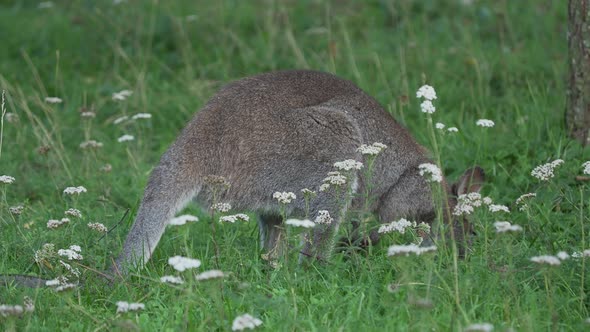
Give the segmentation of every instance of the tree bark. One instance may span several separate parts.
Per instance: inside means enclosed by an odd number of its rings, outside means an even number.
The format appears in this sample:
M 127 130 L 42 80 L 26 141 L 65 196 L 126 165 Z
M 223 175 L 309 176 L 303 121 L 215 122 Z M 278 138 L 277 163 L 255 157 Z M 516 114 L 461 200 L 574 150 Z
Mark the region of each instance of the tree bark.
M 590 0 L 569 0 L 568 7 L 568 38 L 569 60 L 569 76 L 567 100 L 566 120 L 569 132 L 571 136 L 579 141 L 584 145 L 590 144 Z

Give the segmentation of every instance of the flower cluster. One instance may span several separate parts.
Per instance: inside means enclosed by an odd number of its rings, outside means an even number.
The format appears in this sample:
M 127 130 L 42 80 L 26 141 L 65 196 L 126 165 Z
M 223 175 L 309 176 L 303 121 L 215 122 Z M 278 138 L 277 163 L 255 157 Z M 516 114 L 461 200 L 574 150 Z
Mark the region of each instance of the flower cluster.
M 81 211 L 80 211 L 77 209 L 71 208 L 65 211 L 65 215 L 66 215 L 74 217 L 81 218 L 82 216 Z
M 285 222 L 286 225 L 289 225 L 297 227 L 312 228 L 316 226 L 316 225 L 313 221 L 306 219 L 300 220 L 302 219 L 287 219 Z
M 135 139 L 135 137 L 131 135 L 127 134 L 125 134 L 117 139 L 118 142 L 120 143 L 128 141 L 131 141 Z
M 504 205 L 494 204 L 489 204 L 489 211 L 494 213 L 495 212 L 503 212 L 510 213 L 510 211 L 508 207 Z
M 587 161 L 582 164 L 583 169 L 583 173 L 587 175 L 590 175 L 590 161 Z
M 82 193 L 86 193 L 87 191 L 87 189 L 86 188 L 82 186 L 77 186 L 79 187 L 68 187 L 64 189 L 63 193 L 65 194 L 72 195 L 76 194 L 78 195 Z
M 107 228 L 104 224 L 96 222 L 94 223 L 88 223 L 87 226 L 91 229 L 100 233 L 105 233 L 109 230 Z
M 526 210 L 528 208 L 528 204 L 526 202 L 530 199 L 536 197 L 536 193 L 526 193 L 528 194 L 524 194 L 517 198 L 516 202 L 516 205 L 520 205 L 519 210 L 522 211 Z
M 417 99 L 418 98 L 424 98 L 425 100 L 421 103 L 420 108 L 421 106 L 421 111 L 425 113 L 430 114 L 434 113 L 436 110 L 432 102 L 433 100 L 437 99 L 436 93 L 433 87 L 432 87 L 428 85 L 423 85 L 423 86 L 419 88 L 416 94 Z
M 130 303 L 123 301 L 119 301 L 116 303 L 117 307 L 117 313 L 125 313 L 131 311 L 137 311 L 145 309 L 145 305 L 142 303 Z
M 55 104 L 62 103 L 63 100 L 61 98 L 57 97 L 46 97 L 44 101 L 50 104 Z
M 212 279 L 222 278 L 226 276 L 226 275 L 223 271 L 217 270 L 208 270 L 197 275 L 195 278 L 198 281 L 202 281 Z
M 211 206 L 211 209 L 222 213 L 229 212 L 227 211 L 231 210 L 231 206 L 229 203 L 225 203 L 221 202 L 220 203 L 216 203 Z
M 232 324 L 232 331 L 241 331 L 247 329 L 253 329 L 259 326 L 263 323 L 261 320 L 254 317 L 248 314 L 244 314 L 235 318 Z
M 418 256 L 425 253 L 430 252 L 436 251 L 436 246 L 422 247 L 415 244 L 411 244 L 407 245 L 393 245 L 388 248 L 388 256 L 402 256 L 400 255 L 409 256 L 410 254 L 414 254 Z
M 292 201 L 296 199 L 296 195 L 292 192 L 276 192 L 273 194 L 273 198 L 278 200 L 279 203 L 284 204 L 288 204 L 292 202 Z
M 330 187 L 331 185 L 342 186 L 347 182 L 346 176 L 342 175 L 339 171 L 331 171 L 333 172 L 329 172 L 327 177 L 323 179 L 323 183 L 324 184 L 320 185 L 319 191 L 322 192 L 327 191 Z
M 14 215 L 21 215 L 24 210 L 24 206 L 20 205 L 16 206 L 13 206 L 9 207 L 9 212 Z
M 95 140 L 89 140 L 81 143 L 79 146 L 82 149 L 95 149 L 102 148 L 104 144 Z
M 47 224 L 47 228 L 52 229 L 58 228 L 59 227 L 70 222 L 70 219 L 68 218 L 63 218 L 60 220 L 53 220 L 55 219 L 48 220 Z
M 15 180 L 15 178 L 11 176 L 6 175 L 2 175 L 1 177 L 0 175 L 0 182 L 6 184 L 12 184 Z
M 554 171 L 556 167 L 564 163 L 565 162 L 561 159 L 557 159 L 553 161 L 536 167 L 531 171 L 531 175 L 542 181 L 547 181 L 552 178 L 554 177 Z
M 443 178 L 441 170 L 436 165 L 429 163 L 423 163 L 418 166 L 420 175 L 425 177 L 428 182 L 441 182 Z
M 415 221 L 411 222 L 405 219 L 406 218 L 401 218 L 400 220 L 391 222 L 391 223 L 383 225 L 378 229 L 378 233 L 390 233 L 396 231 L 400 233 L 401 234 L 405 234 L 406 228 L 412 227 L 416 227 L 417 225 Z
M 56 257 L 57 254 L 55 250 L 55 245 L 50 243 L 47 243 L 42 246 L 42 249 L 36 250 L 34 255 L 34 259 L 36 263 L 40 263 Z
M 459 195 L 457 199 L 457 204 L 454 209 L 453 214 L 457 216 L 466 215 L 473 213 L 475 207 L 479 207 L 483 204 L 488 205 L 492 205 L 492 199 L 488 197 L 482 197 L 479 193 L 475 192 L 471 192 L 471 193 Z M 501 205 L 498 205 L 489 211 L 495 212 L 500 210 L 504 211 Z
M 359 170 L 363 167 L 362 163 L 355 160 L 349 159 L 347 160 L 346 160 L 334 163 L 334 167 L 339 170 L 346 171 L 353 170 Z
M 112 99 L 115 101 L 122 101 L 126 99 L 133 94 L 133 92 L 129 90 L 121 90 L 123 91 L 116 92 L 112 94 Z
M 182 215 L 171 219 L 168 223 L 168 225 L 171 225 L 178 226 L 186 224 L 188 222 L 195 222 L 199 221 L 199 218 L 195 216 L 191 215 Z
M 79 253 L 81 253 L 81 247 L 77 245 L 72 245 L 67 249 L 59 249 L 57 253 L 58 255 L 63 257 L 67 257 L 68 260 L 83 260 L 83 256 Z
M 331 224 L 334 219 L 330 216 L 329 211 L 325 210 L 320 210 L 317 215 L 314 221 L 317 224 Z
M 494 121 L 487 119 L 480 119 L 476 121 L 476 125 L 482 127 L 494 127 L 495 124 Z
M 162 276 L 160 279 L 160 281 L 164 283 L 179 284 L 184 284 L 184 280 L 180 277 L 168 275 L 169 276 Z
M 238 214 L 220 217 L 219 222 L 235 223 L 235 222 L 239 221 L 248 222 L 249 220 L 249 216 L 245 214 L 240 214 L 242 213 Z
M 379 142 L 376 142 L 371 145 L 362 144 L 357 150 L 359 152 L 363 155 L 366 155 L 375 156 L 379 154 L 385 149 L 388 147 L 384 144 Z
M 153 116 L 149 113 L 138 113 L 132 116 L 133 121 L 134 120 L 141 119 L 149 119 Z
M 168 262 L 172 267 L 178 271 L 182 272 L 188 269 L 197 268 L 201 265 L 201 261 L 197 259 L 195 259 L 179 256 L 175 256 L 170 258 L 169 258 Z
M 558 257 L 550 255 L 543 255 L 539 256 L 535 256 L 530 259 L 532 261 L 539 264 L 545 264 L 553 266 L 557 266 L 561 264 L 561 260 Z
M 518 232 L 522 231 L 522 227 L 518 225 L 514 224 L 514 225 L 507 221 L 498 221 L 493 224 L 496 229 L 497 234 L 498 233 L 513 232 Z

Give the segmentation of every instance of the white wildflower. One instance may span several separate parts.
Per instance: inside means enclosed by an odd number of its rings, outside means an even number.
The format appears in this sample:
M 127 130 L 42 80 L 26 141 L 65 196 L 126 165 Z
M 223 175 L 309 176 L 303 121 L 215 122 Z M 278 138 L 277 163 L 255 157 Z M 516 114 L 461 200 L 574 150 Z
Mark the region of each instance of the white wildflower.
M 125 115 L 120 117 L 119 117 L 114 120 L 113 123 L 113 124 L 117 125 L 117 124 L 121 123 L 126 120 L 130 118 L 129 117 Z
M 358 149 L 357 147 L 357 151 L 364 155 L 376 156 L 388 147 L 384 144 L 379 142 L 376 142 L 371 145 L 362 144 Z
M 222 278 L 226 276 L 227 275 L 223 272 L 219 270 L 208 270 L 197 275 L 195 278 L 198 281 L 202 281 L 211 279 Z
M 573 252 L 571 256 L 575 258 L 588 257 L 590 257 L 590 249 L 587 249 L 582 252 Z
M 225 203 L 221 202 L 220 203 L 216 203 L 211 206 L 211 208 L 212 210 L 224 213 L 229 211 L 230 209 L 231 211 L 231 206 L 229 203 Z
M 306 219 L 303 220 L 299 219 L 287 219 L 285 222 L 285 224 L 297 227 L 312 228 L 316 226 L 316 225 L 313 221 Z
M 78 268 L 74 268 L 69 264 L 61 260 L 59 260 L 60 264 L 68 271 L 73 275 L 77 277 L 80 277 L 80 271 Z
M 489 323 L 478 323 L 476 324 L 472 324 L 468 326 L 464 329 L 464 332 L 489 332 L 493 331 L 493 325 Z
M 537 166 L 531 171 L 531 175 L 542 181 L 547 181 L 552 178 L 554 177 L 554 171 L 557 166 L 561 165 L 564 161 L 560 159 L 557 159 L 553 161 L 552 162 Z
M 417 246 L 419 245 L 413 244 L 407 245 L 393 245 L 388 248 L 388 256 L 396 256 L 403 255 L 408 256 L 411 254 L 419 255 L 436 250 L 436 246 L 422 247 Z
M 135 139 L 134 136 L 126 134 L 122 136 L 117 139 L 118 142 L 120 143 L 128 141 L 131 141 Z
M 224 216 L 220 217 L 219 222 L 235 223 L 235 222 L 239 221 L 248 222 L 249 220 L 249 216 L 245 214 L 236 214 L 234 215 Z
M 457 127 L 451 127 L 447 128 L 448 133 L 449 132 L 451 132 L 455 133 L 459 131 Z
M 87 226 L 88 227 L 91 229 L 100 233 L 105 233 L 109 230 L 107 228 L 104 224 L 96 222 L 94 223 L 88 223 Z
M 296 195 L 292 192 L 276 192 L 273 194 L 273 198 L 278 200 L 279 203 L 284 204 L 288 204 L 292 202 L 292 200 L 294 200 L 296 199 Z
M 435 124 L 435 128 L 438 129 L 443 130 L 445 128 L 445 124 L 438 122 Z
M 494 204 L 490 204 L 489 207 L 489 211 L 493 213 L 498 212 L 503 212 L 510 213 L 510 211 L 508 207 L 504 205 Z
M 498 221 L 493 224 L 496 229 L 497 234 L 498 233 L 513 232 L 519 232 L 523 230 L 521 226 L 514 224 L 514 225 L 507 221 Z
M 435 106 L 433 104 L 430 100 L 425 100 L 420 104 L 421 110 L 424 113 L 431 114 L 435 112 L 436 110 Z
M 61 292 L 69 290 L 76 288 L 76 284 L 70 283 L 65 283 L 67 284 L 63 284 L 56 287 L 53 289 L 57 292 Z
M 6 175 L 2 175 L 1 177 L 0 175 L 0 182 L 6 184 L 12 184 L 15 180 L 15 178 L 11 176 Z
M 476 121 L 476 125 L 482 127 L 494 127 L 495 124 L 494 121 L 487 119 L 480 119 Z
M 5 114 L 5 120 L 9 123 L 17 123 L 19 122 L 19 118 L 17 114 L 10 112 L 9 112 Z
M 563 251 L 561 251 L 556 254 L 556 255 L 559 259 L 563 261 L 564 260 L 566 260 L 570 258 L 570 256 L 567 252 Z
M 543 255 L 539 256 L 535 256 L 530 259 L 532 261 L 539 264 L 546 264 L 554 266 L 560 265 L 561 263 L 560 259 L 558 257 L 549 255 Z
M 9 207 L 9 212 L 14 215 L 21 215 L 24 210 L 24 206 L 20 205 L 16 206 L 13 206 Z
M 199 221 L 198 217 L 191 215 L 186 214 L 171 219 L 168 223 L 168 225 L 172 225 L 177 226 L 184 225 L 188 222 L 195 222 Z
M 68 218 L 63 218 L 60 220 L 54 220 L 52 219 L 47 221 L 47 228 L 54 229 L 59 227 L 70 222 L 70 219 Z
M 197 268 L 201 265 L 201 261 L 197 259 L 195 259 L 179 256 L 175 256 L 170 258 L 169 258 L 168 262 L 172 267 L 178 271 L 182 272 L 188 269 Z
M 82 186 L 77 186 L 79 187 L 68 187 L 64 189 L 63 193 L 66 194 L 71 195 L 84 193 L 88 192 L 86 188 Z
M 57 252 L 59 256 L 66 257 L 70 260 L 82 260 L 83 256 L 79 253 L 81 253 L 81 249 L 80 246 L 76 245 L 72 245 L 67 249 L 59 249 L 58 252 Z
M 81 218 L 82 216 L 81 211 L 80 211 L 77 209 L 71 208 L 65 211 L 65 215 L 66 215 L 74 217 Z
M 587 175 L 590 175 L 590 161 L 587 161 L 583 163 L 582 166 L 584 169 L 583 168 L 583 173 Z
M 307 188 L 303 188 L 305 189 L 301 189 L 301 191 L 304 196 L 308 196 L 312 197 L 317 195 L 316 191 L 313 191 Z
M 132 116 L 133 121 L 134 120 L 141 119 L 149 119 L 153 116 L 149 113 L 138 113 Z
M 0 316 L 4 317 L 13 316 L 19 316 L 23 314 L 24 310 L 24 308 L 20 305 L 7 305 L 3 304 L 1 305 L 0 306 Z
M 81 112 L 80 115 L 83 118 L 94 118 L 96 117 L 96 113 L 91 111 L 83 111 L 85 112 Z
M 40 263 L 49 259 L 51 259 L 55 257 L 56 256 L 55 245 L 50 243 L 45 243 L 42 247 L 42 249 L 36 250 L 34 255 L 34 259 L 36 263 Z
M 443 178 L 441 170 L 436 165 L 429 163 L 423 163 L 418 166 L 420 175 L 425 177 L 428 182 L 441 182 Z
M 162 276 L 159 280 L 163 283 L 180 284 L 184 284 L 184 280 L 180 277 L 169 275 L 165 276 Z
M 433 100 L 437 99 L 436 93 L 433 87 L 428 85 L 424 85 L 418 89 L 416 95 L 417 98 L 423 98 L 427 100 Z
M 406 228 L 411 227 L 416 227 L 417 225 L 415 221 L 411 222 L 405 219 L 406 218 L 401 218 L 400 220 L 391 222 L 389 224 L 383 225 L 378 229 L 378 233 L 390 233 L 396 231 L 402 234 L 405 234 Z
M 480 207 L 483 202 L 482 198 L 480 194 L 476 192 L 471 192 L 471 193 L 459 195 L 457 199 L 457 204 L 454 209 L 453 214 L 457 216 L 466 215 L 473 213 L 475 207 Z
M 35 308 L 35 306 L 33 300 L 33 299 L 28 296 L 24 296 L 23 301 L 23 305 L 26 313 L 27 312 L 33 312 Z
M 116 92 L 112 94 L 112 99 L 115 101 L 122 101 L 126 99 L 133 94 L 133 92 L 129 90 L 121 90 L 123 91 Z
M 55 104 L 62 103 L 62 99 L 57 97 L 46 97 L 44 101 L 50 104 Z
M 317 215 L 314 221 L 317 224 L 331 224 L 334 219 L 330 216 L 329 211 L 325 210 L 319 210 Z
M 102 148 L 104 144 L 95 140 L 89 140 L 81 143 L 79 146 L 82 149 L 95 149 Z
M 263 323 L 261 320 L 254 317 L 248 314 L 244 314 L 235 318 L 232 324 L 232 331 L 241 331 L 247 329 L 253 329 L 259 326 Z
M 145 305 L 142 303 L 130 303 L 123 301 L 119 301 L 116 303 L 117 307 L 117 313 L 125 313 L 131 311 L 136 311 L 145 309 Z
M 334 163 L 334 167 L 340 170 L 347 171 L 355 169 L 355 170 L 359 170 L 363 167 L 362 163 L 351 159 L 347 159 L 349 160 L 346 160 Z

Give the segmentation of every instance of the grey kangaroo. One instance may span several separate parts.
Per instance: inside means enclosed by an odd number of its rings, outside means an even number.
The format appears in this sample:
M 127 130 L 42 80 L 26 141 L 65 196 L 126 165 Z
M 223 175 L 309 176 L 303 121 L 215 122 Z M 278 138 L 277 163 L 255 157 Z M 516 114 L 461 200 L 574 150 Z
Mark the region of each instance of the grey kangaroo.
M 150 258 L 164 231 L 169 220 L 193 198 L 209 203 L 206 180 L 211 175 L 224 177 L 232 185 L 218 200 L 229 203 L 237 210 L 257 211 L 262 245 L 266 251 L 275 253 L 283 232 L 278 203 L 272 193 L 285 191 L 299 194 L 303 187 L 317 191 L 328 172 L 334 171 L 334 163 L 348 159 L 363 160 L 357 149 L 362 144 L 382 143 L 388 146 L 375 160 L 370 196 L 376 198 L 370 208 L 382 222 L 389 222 L 403 217 L 431 223 L 435 220 L 435 207 L 429 184 L 419 174 L 418 165 L 429 162 L 426 150 L 372 98 L 352 83 L 327 73 L 303 70 L 292 70 L 267 73 L 238 80 L 225 86 L 198 112 L 163 156 L 152 172 L 134 222 L 118 257 L 108 273 L 112 275 L 126 274 L 129 269 L 143 266 Z M 329 256 L 344 210 L 329 192 L 318 192 L 318 196 L 310 201 L 309 216 L 312 221 L 321 210 L 326 210 L 335 219 L 331 224 L 313 228 L 308 235 L 301 252 L 305 257 L 324 259 Z M 479 191 L 485 177 L 481 168 L 475 167 L 465 172 L 456 185 L 450 186 L 443 180 L 442 184 L 448 198 L 443 218 L 458 242 L 464 240 L 463 234 L 471 230 L 466 220 L 453 220 L 450 213 L 455 205 L 457 195 Z M 287 207 L 289 216 L 305 216 L 305 202 L 300 196 Z M 349 180 L 355 192 L 364 192 L 367 185 L 362 172 L 356 171 Z M 39 285 L 39 280 L 24 277 L 15 279 L 17 283 Z M 359 206 L 363 203 L 353 195 L 344 208 Z
M 351 82 L 327 73 L 303 70 L 293 70 L 267 73 L 238 80 L 223 87 L 196 115 L 162 157 L 159 164 L 152 172 L 134 223 L 123 246 L 123 250 L 112 268 L 113 272 L 124 273 L 131 267 L 141 266 L 147 262 L 164 232 L 167 222 L 194 197 L 208 204 L 205 180 L 208 175 L 223 176 L 232 185 L 219 200 L 230 204 L 237 210 L 256 210 L 259 215 L 260 240 L 264 249 L 270 252 L 275 251 L 283 232 L 278 202 L 272 197 L 274 192 L 288 191 L 298 193 L 305 187 L 316 191 L 329 171 L 334 171 L 334 163 L 348 159 L 362 160 L 357 150 L 361 144 L 382 143 L 389 147 L 375 161 L 370 196 L 377 198 L 370 208 L 383 223 L 404 217 L 431 223 L 435 220 L 435 208 L 429 184 L 419 174 L 418 165 L 429 161 L 426 151 L 378 103 Z M 327 210 L 335 219 L 328 227 L 314 227 L 305 242 L 302 253 L 308 257 L 325 258 L 330 254 L 334 237 L 340 223 L 343 212 L 339 203 L 328 193 L 319 192 L 317 197 L 310 202 L 309 213 L 312 221 L 320 210 Z M 461 241 L 469 226 L 464 220 L 452 221 L 449 213 L 456 204 L 457 195 L 479 190 L 483 181 L 483 172 L 478 166 L 465 172 L 456 185 L 450 187 L 443 181 L 449 199 L 444 219 L 454 227 L 455 238 Z M 305 216 L 305 201 L 299 198 L 287 206 L 289 215 Z M 355 192 L 363 192 L 366 185 L 362 172 L 357 172 L 351 180 Z M 360 205 L 359 199 L 352 198 L 345 207 Z

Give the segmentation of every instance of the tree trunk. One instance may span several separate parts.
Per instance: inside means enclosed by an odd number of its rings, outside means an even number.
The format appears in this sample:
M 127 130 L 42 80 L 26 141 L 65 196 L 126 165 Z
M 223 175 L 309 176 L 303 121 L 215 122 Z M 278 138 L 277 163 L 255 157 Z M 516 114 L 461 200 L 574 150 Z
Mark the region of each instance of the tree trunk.
M 569 82 L 567 98 L 566 121 L 571 136 L 579 141 L 584 145 L 590 144 L 590 0 L 569 0 L 568 9 L 568 35 L 569 61 Z

